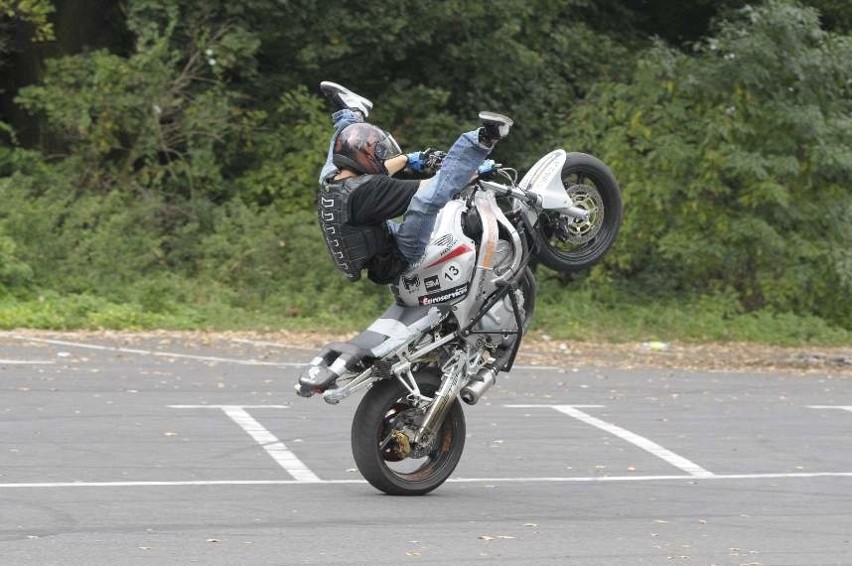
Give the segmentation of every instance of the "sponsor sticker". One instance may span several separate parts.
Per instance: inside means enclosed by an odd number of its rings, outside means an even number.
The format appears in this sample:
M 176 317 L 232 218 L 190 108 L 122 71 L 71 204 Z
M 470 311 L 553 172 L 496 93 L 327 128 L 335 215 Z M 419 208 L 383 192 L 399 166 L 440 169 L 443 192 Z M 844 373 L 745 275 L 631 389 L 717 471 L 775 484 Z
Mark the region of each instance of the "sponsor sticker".
M 458 279 L 461 275 L 461 270 L 459 266 L 456 262 L 451 262 L 443 268 L 442 279 L 446 282 L 453 282 Z
M 420 280 L 418 275 L 415 274 L 410 277 L 404 276 L 402 278 L 403 286 L 407 292 L 413 292 L 420 289 Z
M 430 242 L 430 245 L 437 247 L 451 246 L 454 242 L 453 236 L 450 234 L 446 234 Z
M 440 278 L 436 275 L 424 278 L 424 284 L 427 292 L 433 292 L 441 289 L 441 285 L 439 279 Z
M 446 302 L 463 296 L 467 294 L 469 285 L 466 282 L 465 284 L 457 287 L 419 297 L 418 301 L 420 305 L 428 305 Z

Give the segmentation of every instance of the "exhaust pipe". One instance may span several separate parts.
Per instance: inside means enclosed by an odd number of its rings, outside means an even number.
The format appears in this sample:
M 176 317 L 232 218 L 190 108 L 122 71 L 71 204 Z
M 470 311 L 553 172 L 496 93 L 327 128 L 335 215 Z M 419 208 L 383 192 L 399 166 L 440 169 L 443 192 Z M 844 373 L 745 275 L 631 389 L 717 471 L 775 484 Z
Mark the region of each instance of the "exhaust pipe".
M 496 381 L 496 377 L 497 371 L 493 368 L 484 368 L 479 371 L 475 377 L 471 379 L 460 392 L 461 399 L 468 405 L 475 405 L 486 392 L 493 386 Z

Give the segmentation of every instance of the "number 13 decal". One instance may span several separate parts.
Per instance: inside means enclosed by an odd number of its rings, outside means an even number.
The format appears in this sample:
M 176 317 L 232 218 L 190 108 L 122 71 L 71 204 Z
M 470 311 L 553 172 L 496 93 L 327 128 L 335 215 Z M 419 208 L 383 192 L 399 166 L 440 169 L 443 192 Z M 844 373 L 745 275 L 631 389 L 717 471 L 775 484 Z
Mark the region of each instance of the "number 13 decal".
M 457 279 L 460 274 L 460 270 L 458 266 L 454 263 L 450 263 L 444 270 L 443 275 L 444 279 L 451 282 Z

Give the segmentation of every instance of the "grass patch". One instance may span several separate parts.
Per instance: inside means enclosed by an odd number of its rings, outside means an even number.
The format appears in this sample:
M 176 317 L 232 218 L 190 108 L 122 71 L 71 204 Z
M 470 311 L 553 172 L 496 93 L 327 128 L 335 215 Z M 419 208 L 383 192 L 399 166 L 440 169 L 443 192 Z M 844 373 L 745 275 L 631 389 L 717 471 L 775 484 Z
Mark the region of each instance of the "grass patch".
M 828 346 L 849 346 L 852 342 L 852 332 L 814 316 L 769 311 L 743 312 L 733 295 L 671 297 L 647 299 L 624 292 L 585 288 L 568 290 L 564 288 L 555 289 L 546 282 L 540 288 L 534 329 L 560 339 L 614 342 L 645 341 L 649 340 L 693 342 L 749 342 L 782 346 L 792 346 L 806 344 Z
M 732 299 L 726 296 L 669 298 L 654 300 L 644 300 L 611 289 L 565 288 L 546 281 L 539 288 L 538 303 L 532 331 L 558 339 L 576 341 L 629 342 L 650 340 L 692 342 L 747 342 L 784 346 L 802 345 L 845 346 L 852 344 L 852 332 L 832 325 L 817 317 L 765 311 L 741 313 Z M 30 298 L 0 298 L 0 329 L 27 328 L 64 330 L 81 329 L 145 330 L 158 329 L 187 330 L 219 330 L 353 332 L 362 330 L 391 303 L 390 295 L 385 291 L 360 293 L 352 286 L 352 295 L 319 307 L 315 297 L 272 297 L 262 309 L 234 304 L 233 297 L 219 289 L 208 289 L 179 297 L 186 302 L 160 299 L 144 294 L 135 299 L 122 302 L 88 294 L 62 295 L 50 292 Z

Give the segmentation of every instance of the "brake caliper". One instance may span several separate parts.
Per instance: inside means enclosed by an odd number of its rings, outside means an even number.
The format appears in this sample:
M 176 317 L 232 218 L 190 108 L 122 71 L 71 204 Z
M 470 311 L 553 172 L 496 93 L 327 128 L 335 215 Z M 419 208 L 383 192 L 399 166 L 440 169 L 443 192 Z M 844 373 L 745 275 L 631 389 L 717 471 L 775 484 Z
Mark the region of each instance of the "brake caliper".
M 397 447 L 394 451 L 398 457 L 402 459 L 407 458 L 411 453 L 411 448 L 408 435 L 401 431 L 397 430 L 392 433 L 391 438 Z

